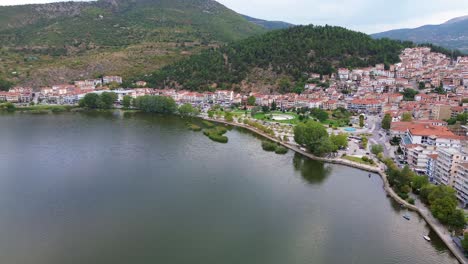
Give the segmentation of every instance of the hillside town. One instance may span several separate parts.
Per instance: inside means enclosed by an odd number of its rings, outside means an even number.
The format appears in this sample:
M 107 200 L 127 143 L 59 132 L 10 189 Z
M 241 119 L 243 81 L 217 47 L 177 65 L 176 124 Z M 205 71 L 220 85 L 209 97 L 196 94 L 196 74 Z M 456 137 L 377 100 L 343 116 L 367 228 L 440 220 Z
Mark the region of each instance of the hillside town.
M 101 93 L 112 90 L 117 96 L 117 106 L 126 95 L 135 98 L 147 95 L 155 95 L 172 97 L 178 105 L 189 103 L 205 111 L 216 105 L 227 107 L 234 105 L 249 109 L 255 106 L 247 103 L 248 97 L 254 97 L 256 106 L 271 106 L 274 102 L 283 112 L 303 108 L 311 109 L 316 108 L 331 111 L 342 108 L 357 115 L 362 114 L 371 117 L 374 129 L 368 131 L 374 134 L 370 142 L 389 146 L 388 139 L 397 138 L 400 142 L 397 147 L 388 147 L 385 153 L 392 157 L 402 166 L 407 164 L 414 171 L 422 175 L 427 175 L 432 183 L 447 185 L 456 189 L 458 198 L 462 207 L 468 206 L 468 126 L 449 126 L 447 120 L 468 112 L 468 57 L 458 57 L 455 61 L 443 54 L 431 52 L 430 47 L 406 48 L 400 55 L 401 62 L 394 65 L 379 64 L 374 67 L 351 69 L 341 68 L 329 77 L 310 72 L 310 82 L 306 84 L 302 93 L 274 94 L 242 93 L 226 90 L 218 90 L 211 92 L 197 92 L 164 88 L 147 88 L 147 82 L 138 81 L 134 85 L 141 88 L 127 89 L 119 88 L 123 81 L 121 76 L 107 76 L 97 79 L 76 81 L 72 84 L 60 84 L 49 87 L 13 87 L 7 92 L 0 92 L 0 100 L 20 105 L 39 104 L 76 105 L 88 93 Z M 392 116 L 391 128 L 385 134 L 380 125 L 382 118 L 386 114 Z M 406 98 L 406 91 L 415 91 L 412 98 Z M 411 116 L 410 121 L 402 119 L 405 114 Z

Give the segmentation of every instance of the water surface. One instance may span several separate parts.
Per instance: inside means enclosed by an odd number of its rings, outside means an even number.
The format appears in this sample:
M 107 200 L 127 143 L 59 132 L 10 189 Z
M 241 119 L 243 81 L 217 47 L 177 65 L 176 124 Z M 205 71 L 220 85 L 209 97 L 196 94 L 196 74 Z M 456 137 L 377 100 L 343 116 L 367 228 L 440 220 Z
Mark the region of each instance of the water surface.
M 249 133 L 235 129 L 228 132 L 229 144 L 214 143 L 200 133 L 188 131 L 184 121 L 174 117 L 140 116 L 125 117 L 120 114 L 75 114 L 41 115 L 14 114 L 0 116 L 0 263 L 29 264 L 81 264 L 214 263 L 266 263 L 270 264 L 299 263 L 389 263 L 456 263 L 441 241 L 431 232 L 433 242 L 429 243 L 422 238 L 431 231 L 422 219 L 411 212 L 411 222 L 402 219 L 403 211 L 385 195 L 380 178 L 359 170 L 311 161 L 291 152 L 283 156 L 261 150 L 261 141 Z

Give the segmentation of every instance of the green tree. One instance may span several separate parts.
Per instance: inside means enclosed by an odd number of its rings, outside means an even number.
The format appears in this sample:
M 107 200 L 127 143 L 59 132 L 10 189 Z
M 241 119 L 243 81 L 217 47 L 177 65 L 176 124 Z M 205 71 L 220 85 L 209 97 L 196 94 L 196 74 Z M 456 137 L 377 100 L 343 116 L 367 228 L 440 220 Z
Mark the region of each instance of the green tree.
M 122 106 L 125 108 L 130 108 L 132 101 L 132 97 L 128 95 L 126 95 L 125 97 L 124 95 L 122 102 Z
M 359 125 L 362 129 L 364 127 L 365 123 L 365 119 L 364 115 L 360 115 L 359 118 Z
M 171 97 L 161 96 L 152 96 L 148 95 L 146 96 L 139 97 L 134 100 L 136 108 L 140 109 L 144 112 L 152 113 L 171 114 L 175 113 L 177 109 L 177 106 L 175 102 Z
M 289 93 L 293 90 L 291 90 L 292 84 L 290 79 L 288 78 L 282 78 L 280 79 L 279 79 L 277 84 L 279 89 L 280 93 Z
M 385 114 L 385 115 L 382 121 L 382 128 L 386 130 L 389 130 L 391 128 L 392 118 L 390 114 Z
M 426 89 L 425 88 L 425 83 L 423 82 L 419 82 L 418 86 L 420 90 Z
M 427 176 L 423 175 L 417 175 L 412 178 L 411 186 L 415 192 L 420 192 L 423 187 L 429 184 L 429 181 Z
M 99 108 L 106 109 L 111 109 L 113 106 L 118 97 L 116 96 L 118 95 L 112 92 L 103 92 L 100 96 L 100 101 Z
M 361 139 L 361 143 L 363 148 L 366 149 L 367 149 L 368 143 L 368 138 L 366 136 L 362 136 Z
M 198 109 L 193 107 L 191 104 L 187 103 L 182 105 L 178 108 L 178 111 L 180 115 L 185 117 L 190 116 L 195 116 L 199 114 L 199 110 Z
M 405 122 L 411 122 L 412 120 L 412 114 L 408 112 L 406 112 L 402 114 L 402 121 Z
M 335 135 L 336 134 L 332 134 L 330 137 L 331 142 L 335 145 L 337 149 L 340 149 L 348 147 L 348 135 L 344 133 L 342 133 Z
M 294 138 L 296 142 L 300 145 L 304 146 L 316 156 L 323 156 L 333 151 L 334 147 L 333 143 L 330 141 L 328 133 L 325 128 L 322 124 L 314 121 L 308 121 L 305 123 L 301 123 L 294 128 Z
M 403 94 L 405 102 L 406 101 L 414 101 L 415 97 L 418 93 L 419 92 L 413 89 L 407 88 L 406 88 L 402 94 Z
M 213 110 L 209 110 L 208 112 L 208 116 L 209 118 L 213 118 L 215 113 Z
M 328 120 L 329 116 L 329 115 L 325 110 L 318 108 L 312 108 L 310 111 L 311 115 L 312 115 L 317 118 L 320 122 L 324 122 L 324 121 Z
M 225 121 L 229 122 L 233 122 L 234 121 L 233 114 L 230 112 L 225 112 L 224 119 L 225 117 Z
M 381 145 L 372 145 L 371 150 L 372 153 L 376 155 L 378 155 L 378 154 L 383 152 L 384 151 L 384 147 Z
M 80 106 L 83 107 L 90 109 L 96 109 L 100 108 L 101 104 L 101 99 L 99 95 L 95 93 L 90 93 L 86 94 L 80 103 Z
M 7 80 L 0 78 L 0 91 L 7 91 L 12 87 L 13 87 L 14 84 L 11 82 Z
M 271 105 L 271 111 L 276 111 L 277 109 L 277 105 L 276 101 L 273 101 Z
M 248 96 L 247 104 L 250 106 L 255 106 L 256 104 L 256 100 L 255 96 L 250 96 L 249 98 Z
M 465 233 L 464 235 L 464 239 L 462 241 L 462 245 L 464 250 L 467 251 L 468 251 L 468 233 Z

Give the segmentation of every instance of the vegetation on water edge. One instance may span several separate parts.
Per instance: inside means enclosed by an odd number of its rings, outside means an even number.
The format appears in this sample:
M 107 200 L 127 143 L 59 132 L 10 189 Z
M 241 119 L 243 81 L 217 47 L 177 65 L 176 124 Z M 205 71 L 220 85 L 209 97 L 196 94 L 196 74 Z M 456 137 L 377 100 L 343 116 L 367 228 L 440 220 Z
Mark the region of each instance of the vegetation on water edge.
M 407 165 L 401 170 L 391 159 L 387 158 L 382 160 L 387 167 L 387 173 L 390 186 L 391 186 L 400 197 L 411 202 L 409 195 L 411 191 L 419 196 L 422 202 L 428 206 L 433 216 L 450 229 L 456 231 L 461 231 L 464 227 L 466 223 L 465 217 L 463 211 L 458 208 L 458 203 L 455 190 L 452 187 L 440 185 L 437 186 L 430 183 L 427 176 L 415 174 Z
M 310 120 L 306 122 L 298 124 L 294 129 L 294 138 L 297 143 L 302 146 L 306 147 L 313 155 L 321 157 L 325 156 L 336 151 L 341 148 L 346 148 L 348 145 L 348 135 L 343 133 L 336 135 L 332 134 L 330 137 L 325 127 L 320 123 L 315 121 Z
M 225 127 L 217 126 L 217 127 L 206 129 L 203 131 L 204 135 L 211 139 L 212 140 L 221 143 L 228 143 L 228 137 L 224 136 L 225 133 L 227 133 L 227 129 Z
M 275 152 L 277 154 L 286 154 L 288 151 L 288 149 L 274 142 L 267 140 L 263 141 L 262 142 L 262 146 L 263 150 L 271 152 Z
M 188 124 L 188 128 L 193 131 L 197 132 L 202 130 L 203 129 L 199 126 L 195 124 Z
M 365 156 L 361 157 L 362 158 L 352 156 L 348 156 L 346 155 L 342 157 L 342 158 L 350 161 L 362 164 L 371 166 L 375 166 L 375 162 L 371 159 Z
M 261 124 L 254 121 L 248 120 L 249 119 L 244 119 L 243 122 L 245 124 L 255 128 L 268 135 L 273 136 L 275 135 L 273 130 L 272 129 L 265 126 Z

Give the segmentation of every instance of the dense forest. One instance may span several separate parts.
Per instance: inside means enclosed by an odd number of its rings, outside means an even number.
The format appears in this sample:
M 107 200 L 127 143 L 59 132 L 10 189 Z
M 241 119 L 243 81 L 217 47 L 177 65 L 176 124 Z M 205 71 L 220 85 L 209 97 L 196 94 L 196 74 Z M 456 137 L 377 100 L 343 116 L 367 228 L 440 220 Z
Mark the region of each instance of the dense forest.
M 153 86 L 169 85 L 180 85 L 184 88 L 193 90 L 204 89 L 214 84 L 224 87 L 229 88 L 245 79 L 252 69 L 259 68 L 271 71 L 297 81 L 307 77 L 307 73 L 332 74 L 339 67 L 364 67 L 381 63 L 388 65 L 399 61 L 399 55 L 402 49 L 415 46 L 410 42 L 404 42 L 385 39 L 373 39 L 365 34 L 352 31 L 340 27 L 326 26 L 314 26 L 300 26 L 282 30 L 273 31 L 259 36 L 255 36 L 226 45 L 220 48 L 207 50 L 199 54 L 165 67 L 146 78 Z

